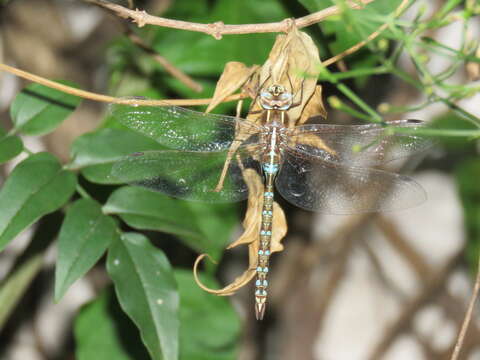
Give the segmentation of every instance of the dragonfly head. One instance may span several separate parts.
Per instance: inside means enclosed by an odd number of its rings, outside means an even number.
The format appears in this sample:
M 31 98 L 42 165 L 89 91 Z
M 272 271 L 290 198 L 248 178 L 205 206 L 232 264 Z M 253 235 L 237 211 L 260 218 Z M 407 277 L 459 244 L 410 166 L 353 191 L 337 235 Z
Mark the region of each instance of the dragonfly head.
M 287 110 L 291 107 L 293 99 L 293 95 L 285 89 L 285 87 L 281 85 L 272 85 L 267 88 L 260 91 L 259 102 L 262 108 L 266 110 Z

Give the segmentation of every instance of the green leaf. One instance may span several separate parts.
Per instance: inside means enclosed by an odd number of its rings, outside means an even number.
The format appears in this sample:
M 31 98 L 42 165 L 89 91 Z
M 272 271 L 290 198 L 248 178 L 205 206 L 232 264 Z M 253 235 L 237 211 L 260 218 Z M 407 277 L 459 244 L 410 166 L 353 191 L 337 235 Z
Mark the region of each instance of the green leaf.
M 85 199 L 80 199 L 73 204 L 68 210 L 64 221 L 61 228 L 58 243 L 58 257 L 56 265 L 55 282 L 55 300 L 59 301 L 71 284 L 81 277 L 98 261 L 112 241 L 118 237 L 115 221 L 110 217 L 103 214 L 100 205 L 93 200 Z
M 468 236 L 467 239 L 467 248 L 466 255 L 473 273 L 477 273 L 478 258 L 480 255 L 480 189 L 478 185 L 478 179 L 480 176 L 480 161 L 477 157 L 472 159 L 464 160 L 460 164 L 455 170 L 455 174 L 464 210 L 465 223 Z
M 228 204 L 211 204 L 195 203 L 171 198 L 159 193 L 138 187 L 123 187 L 113 192 L 102 210 L 106 213 L 119 215 L 129 226 L 139 229 L 155 230 L 177 235 L 189 246 L 199 252 L 206 252 L 215 258 L 219 256 L 232 231 L 237 219 L 234 209 L 234 205 Z
M 5 324 L 5 323 L 12 311 L 25 293 L 32 281 L 41 269 L 43 262 L 44 254 L 40 253 L 36 253 L 23 262 L 13 273 L 11 273 L 7 279 L 3 281 L 0 287 L 0 332 Z
M 460 130 L 472 130 L 479 129 L 474 124 L 457 115 L 454 111 L 449 111 L 433 119 L 430 125 L 431 128 L 441 130 L 447 130 L 451 129 Z M 473 141 L 465 141 L 465 138 L 461 137 L 450 137 L 442 136 L 437 139 L 448 151 L 451 155 L 452 152 L 457 153 L 467 153 L 475 151 L 476 143 Z
M 126 156 L 139 151 L 154 150 L 160 150 L 164 148 L 152 139 L 143 136 L 130 130 L 124 129 L 106 128 L 94 132 L 83 135 L 76 139 L 72 146 L 71 153 L 72 162 L 68 166 L 73 169 L 81 169 L 82 174 L 90 181 L 95 183 L 108 184 L 116 183 L 115 179 L 110 176 L 112 167 L 115 162 Z
M 155 28 L 155 39 L 152 44 L 155 49 L 182 70 L 192 75 L 217 75 L 222 72 L 225 65 L 228 61 L 239 61 L 249 65 L 260 64 L 265 61 L 274 42 L 275 34 L 267 34 L 229 35 L 220 40 L 204 34 L 186 31 L 180 32 L 172 32 L 167 29 Z M 251 0 L 236 1 L 226 0 L 220 0 L 215 2 L 212 9 L 206 8 L 193 8 L 189 11 L 184 8 L 177 14 L 176 7 L 171 7 L 172 11 L 165 16 L 190 21 L 197 21 L 203 23 L 222 21 L 227 24 L 258 23 L 280 21 L 289 16 L 277 0 L 265 0 L 261 1 Z
M 39 84 L 32 84 L 23 89 L 16 97 L 10 108 L 10 112 L 15 128 L 25 134 L 39 136 L 51 132 L 65 119 L 72 113 L 79 104 L 81 100 L 80 98 Z M 76 84 L 65 81 L 59 81 L 59 83 L 77 87 Z
M 328 0 L 299 0 L 309 11 L 314 12 L 329 6 L 336 5 L 345 6 L 345 11 L 339 16 L 328 18 L 326 21 L 319 24 L 328 36 L 335 36 L 335 40 L 331 45 L 331 49 L 335 55 L 361 41 L 380 27 L 387 20 L 387 16 L 395 11 L 403 0 L 377 1 L 371 2 L 361 9 L 351 9 L 344 5 L 344 1 Z M 377 39 L 384 37 L 388 32 L 388 30 L 383 32 Z
M 238 315 L 227 298 L 206 293 L 197 286 L 190 271 L 182 270 L 175 270 L 174 274 L 179 286 L 180 300 L 181 305 L 179 314 L 181 323 L 180 328 L 180 360 L 233 360 L 237 358 L 238 343 L 240 335 L 241 323 Z M 138 331 L 132 323 L 120 309 L 113 293 L 108 289 L 96 299 L 81 310 L 75 321 L 75 339 L 77 344 L 76 355 L 78 360 L 108 360 L 112 359 L 125 360 L 144 360 L 146 355 L 142 352 L 143 346 L 138 335 Z M 210 277 L 201 275 L 201 281 L 211 287 L 218 287 L 218 283 Z
M 160 249 L 155 248 L 144 236 L 134 233 L 123 234 L 120 241 L 115 241 L 108 252 L 107 269 L 114 282 L 115 288 L 121 307 L 134 322 L 140 330 L 142 340 L 148 349 L 153 360 L 178 360 L 178 349 L 179 323 L 178 314 L 179 298 L 173 273 L 168 260 Z
M 147 360 L 149 357 L 139 337 L 138 331 L 132 323 L 120 309 L 112 288 L 109 288 L 89 304 L 82 308 L 75 320 L 74 331 L 76 345 L 76 359 L 79 360 Z
M 178 285 L 181 299 L 180 316 L 181 321 L 180 332 L 180 359 L 185 360 L 233 360 L 237 358 L 236 354 L 241 326 L 240 320 L 229 301 L 224 297 L 220 297 L 207 293 L 198 287 L 193 278 L 192 271 L 176 270 L 175 275 Z M 210 277 L 201 275 L 201 281 L 209 287 L 217 288 L 218 284 Z
M 0 191 L 0 251 L 4 248 L 15 236 L 42 216 L 56 210 L 66 203 L 75 190 L 76 180 L 75 175 L 68 171 L 62 170 L 61 166 L 55 157 L 47 153 L 37 153 L 22 161 L 13 171 Z
M 449 15 L 453 10 L 463 2 L 463 0 L 449 0 L 445 2 L 440 10 L 436 12 L 435 17 L 440 19 L 445 17 Z
M 315 12 L 330 6 L 335 5 L 345 6 L 345 10 L 341 15 L 330 17 L 319 24 L 327 38 L 332 39 L 329 44 L 329 48 L 333 54 L 338 54 L 363 40 L 380 27 L 387 19 L 388 15 L 394 12 L 400 4 L 402 0 L 377 1 L 371 2 L 362 9 L 353 10 L 347 7 L 344 0 L 298 0 L 303 6 L 311 12 Z M 364 68 L 373 66 L 377 60 L 375 54 L 364 48 L 347 59 L 352 68 Z M 376 41 L 382 38 L 388 38 L 390 33 L 387 28 L 377 37 Z M 362 78 L 359 78 L 362 84 Z
M 7 136 L 6 132 L 0 127 L 0 164 L 1 164 L 13 158 L 22 152 L 23 148 L 23 144 L 20 138 L 16 136 Z

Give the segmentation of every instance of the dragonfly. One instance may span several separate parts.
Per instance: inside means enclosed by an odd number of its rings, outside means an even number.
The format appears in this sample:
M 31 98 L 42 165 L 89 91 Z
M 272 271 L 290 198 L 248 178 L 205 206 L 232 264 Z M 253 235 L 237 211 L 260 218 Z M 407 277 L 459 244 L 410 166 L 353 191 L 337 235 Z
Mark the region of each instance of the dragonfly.
M 415 129 L 425 125 L 423 121 L 409 119 L 359 125 L 342 125 L 311 123 L 289 127 L 288 110 L 294 106 L 294 95 L 283 86 L 274 84 L 262 89 L 257 97 L 262 112 L 259 121 L 251 121 L 237 117 L 199 112 L 176 106 L 152 106 L 112 104 L 110 110 L 115 119 L 130 129 L 153 139 L 164 147 L 160 150 L 139 152 L 123 158 L 113 165 L 111 174 L 117 181 L 145 187 L 178 198 L 212 203 L 242 201 L 248 197 L 248 186 L 243 175 L 245 169 L 255 169 L 262 176 L 264 184 L 255 285 L 255 312 L 257 320 L 263 319 L 267 302 L 269 262 L 271 253 L 273 207 L 275 190 L 287 201 L 302 209 L 331 214 L 352 214 L 365 212 L 388 211 L 410 208 L 426 200 L 425 190 L 410 177 L 379 169 L 380 165 L 423 151 L 432 145 L 429 140 L 416 134 L 391 131 L 397 127 Z

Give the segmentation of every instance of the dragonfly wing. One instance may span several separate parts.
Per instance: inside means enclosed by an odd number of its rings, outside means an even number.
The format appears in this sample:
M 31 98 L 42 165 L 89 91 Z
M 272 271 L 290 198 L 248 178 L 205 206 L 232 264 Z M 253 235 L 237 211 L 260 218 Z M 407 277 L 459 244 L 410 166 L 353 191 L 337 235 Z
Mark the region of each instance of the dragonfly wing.
M 242 167 L 258 167 L 257 163 L 244 151 L 237 151 L 230 164 L 220 191 L 215 191 L 220 179 L 223 167 L 227 157 L 227 151 L 213 152 L 194 152 L 170 150 L 163 151 L 150 151 L 133 154 L 122 159 L 113 165 L 111 176 L 117 181 L 144 187 L 178 198 L 208 202 L 230 202 L 243 200 L 247 197 L 248 189 L 243 179 L 242 172 Z
M 297 127 L 290 134 L 290 146 L 298 151 L 326 160 L 352 166 L 370 166 L 384 163 L 424 151 L 434 144 L 433 139 L 415 135 L 391 132 L 391 127 L 419 128 L 425 126 L 425 122 L 418 120 L 398 120 L 384 123 L 384 127 L 380 124 L 352 125 L 310 124 Z
M 199 112 L 175 106 L 147 106 L 120 104 L 110 104 L 110 114 L 122 124 L 131 129 L 153 139 L 171 149 L 191 151 L 217 151 L 229 148 L 233 140 L 239 137 L 242 141 L 262 130 L 259 126 L 245 120 L 229 116 L 204 113 Z
M 420 204 L 426 199 L 426 194 L 423 188 L 410 177 L 375 169 L 343 166 L 333 162 L 325 161 L 314 156 L 309 156 L 299 152 L 285 151 L 283 163 L 276 181 L 277 190 L 287 200 L 297 206 L 308 210 L 334 214 L 348 214 L 379 211 L 390 211 L 404 209 Z

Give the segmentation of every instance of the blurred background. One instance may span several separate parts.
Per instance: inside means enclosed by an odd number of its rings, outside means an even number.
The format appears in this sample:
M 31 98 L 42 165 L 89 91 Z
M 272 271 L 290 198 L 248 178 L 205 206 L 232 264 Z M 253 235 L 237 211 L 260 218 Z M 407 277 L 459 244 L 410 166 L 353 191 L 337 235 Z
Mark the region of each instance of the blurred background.
M 473 138 L 441 136 L 437 145 L 427 152 L 398 165 L 422 185 L 428 194 L 428 200 L 418 207 L 395 213 L 331 216 L 306 212 L 279 200 L 287 215 L 289 230 L 283 242 L 285 250 L 272 257 L 270 303 L 265 320 L 259 323 L 253 316 L 253 288 L 250 284 L 228 299 L 236 313 L 234 320 L 239 326 L 227 353 L 214 359 L 334 359 L 449 359 L 466 310 L 476 272 L 480 231 L 480 165 L 478 141 Z M 206 35 L 171 29 L 148 27 L 140 29 L 103 9 L 82 1 L 52 0 L 0 0 L 0 57 L 2 62 L 50 79 L 68 79 L 80 84 L 82 89 L 115 96 L 144 95 L 153 98 L 207 98 L 212 96 L 215 85 L 227 61 L 242 61 L 248 66 L 265 62 L 276 34 L 231 35 L 216 40 Z M 465 17 L 465 11 L 478 5 L 476 1 L 415 0 L 403 16 L 399 34 L 394 32 L 379 37 L 373 43 L 328 70 L 335 76 L 346 71 L 372 69 L 396 52 L 398 74 L 387 71 L 377 75 L 344 77 L 341 81 L 387 119 L 416 118 L 431 122 L 439 129 L 476 129 L 455 108 L 438 98 L 448 99 L 473 117 L 480 118 L 480 62 L 468 60 L 465 56 L 475 55 L 480 37 L 480 17 Z M 109 282 L 102 262 L 71 288 L 59 304 L 52 300 L 55 246 L 45 244 L 45 257 L 17 307 L 0 330 L 0 360 L 78 359 L 72 327 L 80 308 L 94 298 Z M 227 24 L 274 22 L 290 17 L 297 18 L 331 5 L 331 1 L 150 0 L 136 1 L 134 6 L 160 16 L 205 23 L 220 20 Z M 105 124 L 105 104 L 85 100 L 78 110 L 53 133 L 43 137 L 23 137 L 31 150 L 48 150 L 65 162 L 69 160 L 70 148 L 76 138 Z M 326 59 L 359 41 L 359 34 L 338 17 L 304 29 L 318 45 L 321 58 Z M 48 234 L 53 241 L 58 230 L 55 213 L 19 236 L 0 256 L 0 280 L 5 278 L 15 263 L 31 250 L 31 237 Z M 352 102 L 333 83 L 321 80 L 330 123 L 361 123 L 351 115 Z M 164 250 L 174 266 L 190 271 L 197 253 L 169 235 L 148 232 L 149 238 Z M 221 286 L 229 283 L 249 266 L 246 248 L 225 252 L 215 273 Z M 0 75 L 0 120 L 3 127 L 11 128 L 8 108 L 16 94 L 28 83 L 3 71 Z M 460 359 L 480 359 L 480 323 L 474 315 Z M 153 54 L 158 54 L 192 78 L 203 90 L 199 92 L 185 85 L 166 71 Z M 228 243 L 239 237 L 245 204 L 229 207 L 229 214 L 235 218 L 228 236 Z M 85 182 L 85 186 L 100 199 L 104 199 L 112 189 Z M 1 167 L 0 182 L 11 170 L 20 158 Z M 233 114 L 235 104 L 221 104 L 216 112 Z M 138 36 L 144 42 L 144 49 L 127 39 L 128 34 Z M 418 43 L 406 35 L 419 30 L 420 24 L 430 24 L 417 33 Z M 215 316 L 215 309 L 205 309 L 206 316 Z M 381 22 L 369 24 L 374 30 Z M 443 23 L 432 25 L 441 16 Z M 201 323 L 194 326 L 202 332 Z

